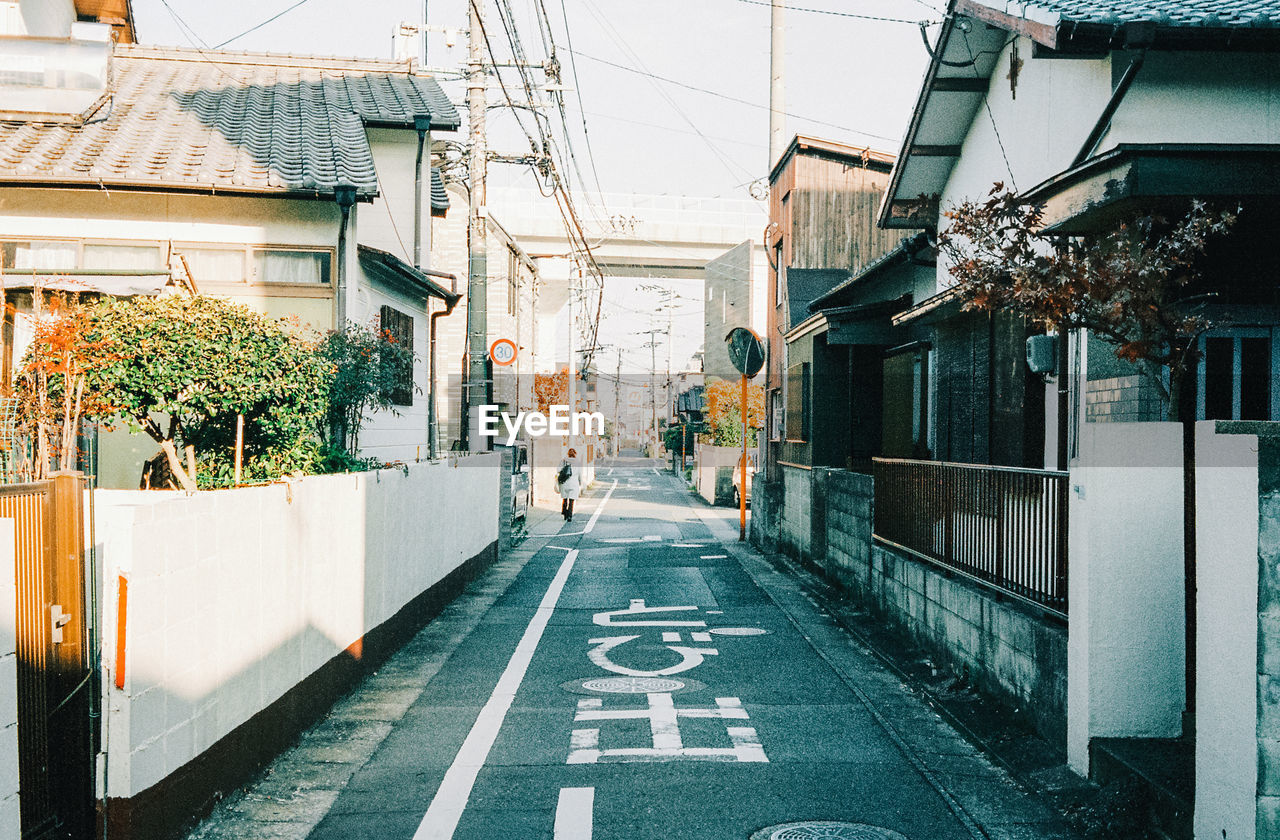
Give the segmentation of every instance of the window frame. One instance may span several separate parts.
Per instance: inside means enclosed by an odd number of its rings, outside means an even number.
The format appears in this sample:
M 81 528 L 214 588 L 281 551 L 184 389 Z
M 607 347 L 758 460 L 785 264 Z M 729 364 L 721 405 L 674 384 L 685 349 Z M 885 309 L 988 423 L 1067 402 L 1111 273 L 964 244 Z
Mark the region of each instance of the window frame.
M 1211 330 L 1198 337 L 1196 345 L 1200 355 L 1195 368 L 1196 403 L 1195 408 L 1197 420 L 1205 420 L 1207 416 L 1207 342 L 1212 339 L 1228 339 L 1232 341 L 1231 362 L 1232 371 L 1231 394 L 1231 418 L 1215 418 L 1222 419 L 1240 420 L 1243 410 L 1243 339 L 1262 338 L 1270 341 L 1269 421 L 1280 420 L 1280 388 L 1277 381 L 1280 377 L 1280 328 L 1261 326 L 1239 326 Z
M 415 350 L 414 337 L 414 317 L 388 304 L 381 304 L 379 311 L 379 330 L 389 334 L 399 343 L 406 343 L 411 353 Z M 393 405 L 400 407 L 411 407 L 414 402 L 414 365 L 412 356 L 403 370 L 398 371 L 400 378 L 395 387 L 384 394 Z

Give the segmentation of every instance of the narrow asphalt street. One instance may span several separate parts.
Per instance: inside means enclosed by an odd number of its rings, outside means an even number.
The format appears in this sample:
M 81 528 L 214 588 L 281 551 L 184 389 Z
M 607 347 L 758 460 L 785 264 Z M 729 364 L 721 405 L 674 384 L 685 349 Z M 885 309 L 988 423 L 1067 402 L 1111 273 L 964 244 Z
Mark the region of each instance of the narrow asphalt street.
M 520 548 L 510 553 L 246 791 L 224 801 L 191 838 L 350 840 L 489 840 L 493 838 L 577 840 L 732 840 L 820 837 L 903 840 L 1004 840 L 1072 837 L 1040 801 L 1015 786 L 831 620 L 794 581 L 737 541 L 737 511 L 708 507 L 648 460 L 604 461 L 572 524 L 542 517 Z

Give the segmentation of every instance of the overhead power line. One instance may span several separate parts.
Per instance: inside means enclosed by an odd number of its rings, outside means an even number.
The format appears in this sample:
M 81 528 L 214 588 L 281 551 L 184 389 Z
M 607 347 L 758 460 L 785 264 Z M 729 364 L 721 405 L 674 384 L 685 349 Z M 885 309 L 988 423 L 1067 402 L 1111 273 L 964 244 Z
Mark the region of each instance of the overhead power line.
M 839 11 L 784 5 L 784 9 L 791 11 L 827 15 L 848 18 L 880 22 L 899 23 L 915 25 L 940 23 L 940 20 L 924 20 L 889 17 Z M 752 5 L 771 7 L 775 5 L 769 0 L 737 0 L 740 2 Z M 915 1 L 938 14 L 936 9 L 918 0 Z
M 758 109 L 769 110 L 769 105 L 755 102 L 676 80 L 623 64 L 594 56 L 578 51 L 570 51 L 579 57 L 635 74 L 645 76 L 680 87 Z M 867 137 L 892 143 L 897 143 L 899 138 L 889 137 L 791 112 L 784 112 L 787 116 L 861 135 Z
M 273 22 L 288 13 L 311 1 L 309 0 L 299 0 L 279 12 L 244 31 L 214 46 L 213 49 L 220 49 Z

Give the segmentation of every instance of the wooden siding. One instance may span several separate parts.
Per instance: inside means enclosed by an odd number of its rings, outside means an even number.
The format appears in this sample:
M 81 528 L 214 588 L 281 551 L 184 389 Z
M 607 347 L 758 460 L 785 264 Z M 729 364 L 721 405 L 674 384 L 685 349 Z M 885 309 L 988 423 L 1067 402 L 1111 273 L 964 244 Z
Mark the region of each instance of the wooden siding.
M 846 268 L 855 273 L 896 246 L 904 237 L 904 231 L 878 229 L 875 222 L 880 200 L 888 182 L 888 175 L 853 164 L 818 158 L 796 156 L 795 180 L 789 197 L 791 245 L 789 266 L 801 268 Z

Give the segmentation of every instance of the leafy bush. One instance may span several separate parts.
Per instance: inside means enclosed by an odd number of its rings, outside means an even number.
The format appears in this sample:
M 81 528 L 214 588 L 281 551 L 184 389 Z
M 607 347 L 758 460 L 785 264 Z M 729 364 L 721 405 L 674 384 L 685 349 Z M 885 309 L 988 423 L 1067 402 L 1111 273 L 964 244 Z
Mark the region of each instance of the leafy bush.
M 197 487 L 178 451 L 180 446 L 194 446 L 202 486 L 224 486 L 232 481 L 237 415 L 244 416 L 244 479 L 274 478 L 289 472 L 314 470 L 319 462 L 319 441 L 315 431 L 323 417 L 332 377 L 332 364 L 315 352 L 313 344 L 280 324 L 237 304 L 210 297 L 165 296 L 130 300 L 108 299 L 63 314 L 59 335 L 73 328 L 79 336 L 75 341 L 52 341 L 36 335 L 17 385 L 25 404 L 83 401 L 83 417 L 105 423 L 122 422 L 153 437 L 166 455 L 172 472 L 186 490 Z
M 395 411 L 393 396 L 404 387 L 405 370 L 412 372 L 414 357 L 412 348 L 396 342 L 387 332 L 349 323 L 345 329 L 331 331 L 319 342 L 318 353 L 328 364 L 331 372 L 325 415 L 317 428 L 326 445 L 326 464 L 333 468 L 325 471 L 345 471 L 353 467 L 362 468 L 369 462 L 356 457 L 359 447 L 359 435 L 369 412 L 373 410 Z

